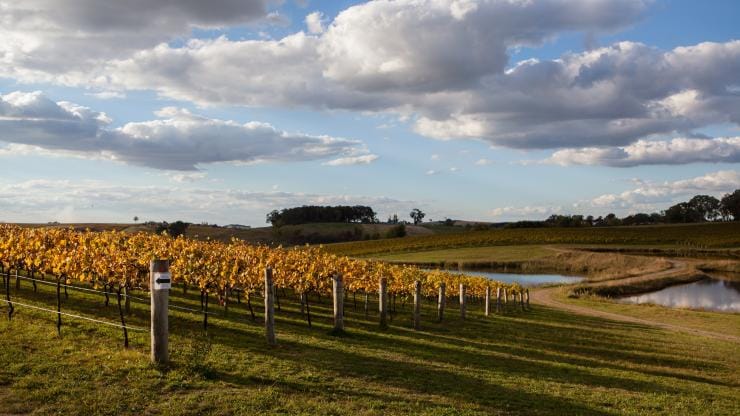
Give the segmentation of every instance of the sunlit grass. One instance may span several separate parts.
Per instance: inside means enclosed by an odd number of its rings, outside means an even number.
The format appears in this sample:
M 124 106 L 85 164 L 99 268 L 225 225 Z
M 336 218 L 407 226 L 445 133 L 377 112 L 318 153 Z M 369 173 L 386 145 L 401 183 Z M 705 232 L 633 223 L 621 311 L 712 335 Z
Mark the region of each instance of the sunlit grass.
M 360 295 L 355 312 L 351 295 L 347 301 L 346 335 L 331 337 L 330 299 L 310 297 L 313 327 L 309 329 L 293 295 L 284 297 L 276 321 L 278 346 L 270 349 L 263 338 L 261 298 L 252 299 L 258 321 L 253 322 L 244 304 L 231 303 L 227 316 L 221 307 L 212 307 L 207 335 L 202 331 L 202 314 L 171 311 L 171 368 L 159 370 L 148 363 L 148 333 L 131 333 L 131 349 L 123 350 L 121 330 L 64 318 L 61 338 L 56 336 L 55 315 L 19 307 L 12 321 L 0 320 L 0 407 L 2 413 L 73 414 L 380 414 L 737 414 L 740 408 L 736 397 L 740 365 L 736 344 L 659 330 L 651 327 L 579 316 L 534 305 L 527 313 L 511 306 L 504 314 L 484 318 L 480 303 L 471 302 L 468 321 L 461 321 L 452 300 L 444 323 L 434 322 L 436 310 L 433 301 L 424 302 L 422 331 L 412 331 L 408 305 L 397 299 L 397 311 L 387 331 L 378 330 L 375 301 L 366 320 Z M 61 307 L 65 311 L 117 321 L 116 302 L 105 308 L 102 296 L 72 291 Z M 11 296 L 46 306 L 55 305 L 54 287 L 41 286 L 36 294 L 25 281 L 21 291 Z M 128 320 L 131 325 L 148 327 L 147 306 L 134 302 Z M 173 289 L 171 303 L 200 307 L 198 293 L 183 294 Z M 707 322 L 718 321 L 721 315 L 709 313 Z M 626 304 L 638 313 L 647 309 Z

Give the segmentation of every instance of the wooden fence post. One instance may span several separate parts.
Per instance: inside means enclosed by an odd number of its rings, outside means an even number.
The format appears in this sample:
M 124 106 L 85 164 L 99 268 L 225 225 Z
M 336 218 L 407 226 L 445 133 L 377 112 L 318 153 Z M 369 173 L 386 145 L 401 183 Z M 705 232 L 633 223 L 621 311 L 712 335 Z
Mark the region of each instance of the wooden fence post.
M 485 299 L 485 316 L 489 316 L 490 314 L 490 300 L 491 290 L 490 286 L 486 286 Z
M 527 287 L 525 294 L 526 292 L 526 306 L 528 310 L 530 307 L 530 299 L 529 290 Z
M 169 360 L 168 349 L 168 306 L 169 290 L 171 286 L 171 277 L 169 271 L 169 260 L 152 260 L 150 263 L 150 281 L 151 335 L 151 361 L 156 364 L 167 364 Z
M 438 319 L 440 322 L 443 320 L 446 301 L 446 286 L 445 282 L 441 282 L 439 287 L 438 308 Z
M 333 301 L 334 323 L 334 332 L 340 332 L 344 331 L 343 316 L 344 295 L 343 283 L 341 274 L 337 274 L 332 278 L 333 284 Z
M 269 345 L 275 345 L 276 341 L 274 325 L 275 325 L 274 316 L 274 298 L 275 294 L 273 284 L 272 269 L 268 266 L 265 270 L 265 284 L 264 293 L 265 315 L 265 323 L 266 339 Z
M 380 328 L 388 328 L 387 319 L 388 306 L 387 285 L 387 278 L 381 276 L 379 283 L 379 302 L 380 324 Z
M 503 292 L 504 300 L 504 306 L 507 306 L 508 304 L 508 293 L 507 288 L 504 288 Z
M 501 287 L 497 287 L 496 294 L 497 299 L 496 300 L 496 312 L 499 313 L 501 312 Z
M 519 291 L 519 297 L 521 310 L 523 311 L 525 310 L 524 297 L 524 291 L 523 289 Z
M 414 301 L 413 322 L 413 326 L 415 330 L 419 330 L 420 328 L 421 299 L 421 281 L 417 280 L 415 282 Z
M 461 319 L 465 320 L 466 316 L 466 288 L 465 286 L 462 282 L 459 287 L 459 293 L 460 313 Z

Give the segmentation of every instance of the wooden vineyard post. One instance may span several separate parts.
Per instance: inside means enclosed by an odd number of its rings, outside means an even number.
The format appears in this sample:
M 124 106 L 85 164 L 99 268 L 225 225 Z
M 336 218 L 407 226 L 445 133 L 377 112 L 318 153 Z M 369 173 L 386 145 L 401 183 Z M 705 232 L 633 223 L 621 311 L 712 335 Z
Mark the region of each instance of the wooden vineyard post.
M 413 327 L 416 331 L 420 329 L 420 323 L 421 301 L 421 281 L 417 280 L 415 282 L 414 300 L 413 321 Z
M 485 316 L 489 316 L 490 314 L 490 300 L 491 290 L 490 286 L 486 286 L 485 299 Z
M 333 284 L 333 301 L 334 323 L 334 327 L 333 332 L 340 333 L 344 331 L 343 317 L 344 295 L 343 283 L 341 274 L 337 274 L 332 278 Z
M 364 312 L 366 320 L 368 318 L 369 310 L 369 294 L 365 289 L 364 298 Z
M 497 287 L 496 296 L 497 297 L 496 302 L 496 312 L 499 313 L 501 312 L 501 287 Z
M 530 307 L 530 299 L 529 290 L 527 287 L 525 294 L 526 292 L 526 306 L 528 310 Z
M 387 284 L 387 278 L 381 276 L 379 283 L 379 302 L 380 324 L 380 328 L 388 328 L 387 319 L 388 307 Z
M 504 300 L 503 302 L 505 308 L 508 304 L 508 292 L 506 288 L 504 288 L 503 293 Z
M 525 310 L 524 297 L 524 292 L 525 291 L 521 290 L 519 292 L 519 297 L 521 309 L 523 311 Z
M 269 267 L 265 269 L 265 286 L 264 291 L 265 313 L 265 322 L 266 338 L 269 345 L 275 345 L 276 341 L 274 327 L 274 293 L 273 286 L 272 269 Z
M 168 306 L 169 290 L 171 286 L 171 277 L 169 271 L 169 264 L 168 260 L 152 260 L 150 263 L 150 283 L 151 331 L 151 361 L 156 364 L 167 364 L 169 360 L 168 351 Z
M 466 316 L 466 289 L 465 285 L 461 283 L 459 287 L 459 293 L 460 313 L 461 319 L 465 320 Z
M 438 308 L 438 319 L 440 322 L 443 320 L 446 301 L 446 284 L 443 282 L 441 282 L 439 287 Z

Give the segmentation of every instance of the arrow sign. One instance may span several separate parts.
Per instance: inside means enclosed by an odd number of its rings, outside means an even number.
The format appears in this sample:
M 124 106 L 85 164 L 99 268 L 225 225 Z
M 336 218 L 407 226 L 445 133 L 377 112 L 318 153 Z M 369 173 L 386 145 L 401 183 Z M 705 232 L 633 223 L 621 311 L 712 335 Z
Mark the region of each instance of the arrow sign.
M 153 275 L 154 281 L 154 285 L 153 289 L 158 290 L 171 289 L 171 276 L 169 272 L 154 272 Z

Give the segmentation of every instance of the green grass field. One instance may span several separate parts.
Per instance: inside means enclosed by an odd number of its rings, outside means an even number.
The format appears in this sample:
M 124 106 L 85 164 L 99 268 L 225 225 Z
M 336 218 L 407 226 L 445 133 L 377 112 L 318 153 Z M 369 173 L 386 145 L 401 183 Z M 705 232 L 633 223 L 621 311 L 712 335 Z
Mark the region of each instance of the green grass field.
M 506 314 L 484 317 L 478 304 L 470 305 L 468 320 L 461 322 L 451 301 L 445 323 L 433 323 L 434 304 L 424 304 L 422 332 L 411 331 L 408 307 L 399 310 L 387 331 L 379 330 L 374 313 L 367 319 L 348 302 L 347 335 L 330 336 L 329 300 L 311 298 L 314 327 L 309 330 L 293 299 L 281 299 L 282 311 L 277 312 L 278 347 L 269 348 L 264 341 L 259 300 L 255 300 L 258 322 L 252 322 L 244 305 L 232 304 L 227 317 L 215 306 L 207 336 L 202 330 L 201 314 L 170 311 L 170 349 L 173 362 L 167 371 L 148 364 L 148 333 L 132 333 L 132 348 L 123 350 L 121 330 L 64 317 L 61 339 L 56 333 L 53 314 L 19 307 L 12 321 L 0 319 L 0 414 L 129 415 L 235 414 L 481 415 L 582 414 L 602 415 L 641 414 L 689 415 L 731 415 L 739 413 L 740 361 L 736 344 L 635 325 L 575 315 L 534 305 L 529 313 L 510 309 Z M 101 295 L 70 290 L 70 298 L 63 301 L 62 310 L 117 322 L 115 300 L 106 308 Z M 20 292 L 11 297 L 47 307 L 55 305 L 54 287 L 41 286 L 36 294 L 25 281 Z M 129 325 L 148 326 L 147 306 L 133 302 Z M 198 306 L 198 295 L 173 291 L 171 304 Z M 701 313 L 692 316 L 719 330 L 728 315 Z M 619 304 L 620 309 L 653 314 L 654 308 Z
M 500 262 L 523 261 L 536 259 L 552 255 L 554 251 L 544 247 L 535 245 L 519 245 L 513 246 L 471 247 L 466 248 L 435 250 L 376 255 L 370 255 L 371 258 L 385 261 L 396 262 L 421 263 L 450 262 L 448 261 L 463 262 L 472 262 L 493 261 Z
M 371 241 L 362 241 L 327 245 L 325 249 L 334 253 L 355 256 L 381 255 L 455 248 L 521 245 L 574 244 L 620 247 L 624 246 L 657 247 L 671 247 L 689 249 L 721 248 L 740 247 L 740 222 L 721 223 L 622 227 L 576 228 L 500 229 L 443 235 L 421 236 Z

